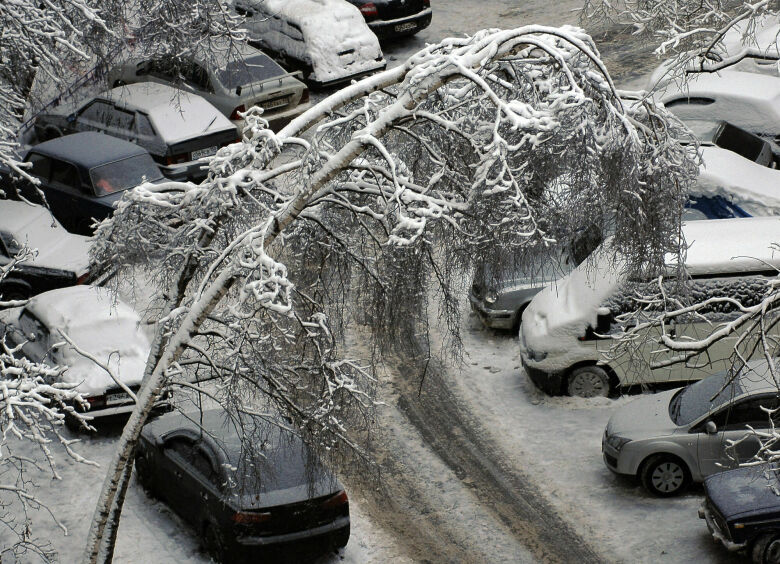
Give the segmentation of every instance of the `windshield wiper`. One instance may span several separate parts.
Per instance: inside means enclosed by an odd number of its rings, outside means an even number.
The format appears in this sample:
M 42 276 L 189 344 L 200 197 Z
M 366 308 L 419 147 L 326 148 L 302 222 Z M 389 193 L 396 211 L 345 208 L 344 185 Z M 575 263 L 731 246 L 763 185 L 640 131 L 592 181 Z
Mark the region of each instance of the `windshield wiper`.
M 202 132 L 203 132 L 207 131 L 217 118 L 216 114 L 211 121 L 209 123 L 203 130 Z

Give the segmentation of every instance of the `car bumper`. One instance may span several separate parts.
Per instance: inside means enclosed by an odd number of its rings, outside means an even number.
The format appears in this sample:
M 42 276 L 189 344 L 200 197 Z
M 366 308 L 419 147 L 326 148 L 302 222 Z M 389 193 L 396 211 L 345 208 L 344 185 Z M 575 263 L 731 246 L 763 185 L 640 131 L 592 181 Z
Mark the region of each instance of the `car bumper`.
M 529 378 L 534 384 L 538 388 L 549 395 L 559 395 L 563 393 L 564 381 L 564 374 L 561 372 L 547 372 L 529 365 L 523 356 L 522 361 L 523 367 Z
M 514 329 L 517 319 L 517 312 L 513 310 L 501 310 L 491 309 L 485 306 L 481 300 L 475 296 L 469 295 L 472 310 L 476 313 L 484 325 L 491 328 L 500 329 Z
M 208 161 L 192 161 L 174 165 L 164 165 L 158 164 L 158 166 L 165 177 L 171 180 L 184 182 L 185 181 L 199 182 L 206 178 L 208 171 Z
M 705 500 L 699 508 L 698 514 L 701 519 L 704 519 L 711 534 L 714 540 L 721 543 L 728 550 L 734 552 L 746 549 L 747 543 L 736 543 L 730 540 L 729 537 L 728 531 L 724 531 L 722 527 L 718 523 Z
M 392 20 L 374 20 L 366 23 L 372 31 L 379 39 L 403 36 L 413 34 L 429 26 L 432 19 L 432 8 L 427 8 L 416 14 Z
M 350 520 L 349 516 L 343 516 L 338 518 L 330 523 L 313 528 L 295 532 L 270 536 L 242 536 L 236 537 L 236 543 L 242 547 L 263 547 L 274 546 L 289 543 L 297 543 L 301 541 L 315 541 L 318 539 L 336 534 L 348 528 L 350 524 Z

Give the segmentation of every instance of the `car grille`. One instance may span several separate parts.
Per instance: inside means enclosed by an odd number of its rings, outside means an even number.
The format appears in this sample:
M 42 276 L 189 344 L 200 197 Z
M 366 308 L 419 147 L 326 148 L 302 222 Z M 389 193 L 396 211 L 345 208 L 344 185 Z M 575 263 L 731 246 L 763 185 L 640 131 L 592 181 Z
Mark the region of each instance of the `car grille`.
M 720 513 L 714 506 L 708 498 L 706 503 L 713 520 L 719 531 L 723 536 L 730 540 L 731 540 L 731 536 L 726 522 Z
M 603 454 L 605 462 L 609 467 L 617 469 L 617 459 L 614 457 L 606 453 Z

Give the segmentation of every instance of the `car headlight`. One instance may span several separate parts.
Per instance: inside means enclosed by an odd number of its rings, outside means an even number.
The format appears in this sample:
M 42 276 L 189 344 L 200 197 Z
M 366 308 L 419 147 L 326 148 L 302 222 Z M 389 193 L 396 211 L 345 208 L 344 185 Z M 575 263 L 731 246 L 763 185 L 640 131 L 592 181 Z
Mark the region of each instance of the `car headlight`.
M 529 359 L 533 361 L 538 362 L 545 360 L 547 356 L 547 352 L 543 351 L 536 351 L 527 347 L 526 351 Z
M 491 304 L 495 303 L 498 297 L 497 293 L 496 291 L 491 289 L 487 291 L 484 298 L 487 303 Z
M 632 440 L 625 438 L 616 435 L 611 436 L 607 437 L 606 442 L 608 445 L 617 451 L 619 451 L 628 443 Z

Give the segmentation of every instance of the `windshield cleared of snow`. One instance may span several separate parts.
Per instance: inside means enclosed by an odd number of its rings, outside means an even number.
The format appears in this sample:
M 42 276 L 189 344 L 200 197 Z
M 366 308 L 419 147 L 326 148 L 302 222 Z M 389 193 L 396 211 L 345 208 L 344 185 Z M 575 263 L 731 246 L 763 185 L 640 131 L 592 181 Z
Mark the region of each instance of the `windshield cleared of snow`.
M 228 89 L 233 89 L 239 86 L 245 86 L 287 74 L 284 70 L 266 55 L 261 53 L 242 60 L 235 60 L 228 63 L 225 67 L 216 69 L 215 72 L 217 80 Z
M 162 179 L 162 175 L 159 169 L 148 155 L 141 154 L 125 159 L 96 167 L 90 170 L 90 176 L 97 196 L 104 196 L 123 191 L 137 186 L 143 183 Z
M 687 425 L 724 404 L 732 398 L 744 393 L 743 389 L 738 378 L 726 386 L 727 380 L 733 375 L 728 372 L 722 372 L 708 377 L 684 388 L 673 397 L 669 405 L 669 413 L 672 420 L 679 426 Z

